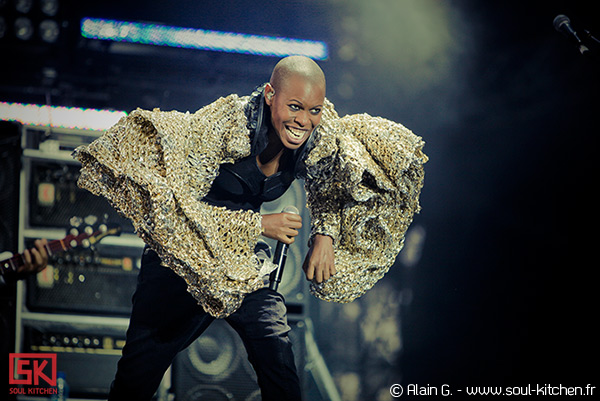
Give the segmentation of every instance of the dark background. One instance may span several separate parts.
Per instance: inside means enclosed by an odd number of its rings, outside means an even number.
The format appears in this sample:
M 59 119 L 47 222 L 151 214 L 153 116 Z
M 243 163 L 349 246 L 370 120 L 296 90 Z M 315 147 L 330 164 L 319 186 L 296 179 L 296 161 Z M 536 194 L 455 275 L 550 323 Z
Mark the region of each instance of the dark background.
M 585 28 L 600 38 L 600 18 L 592 1 L 344 1 L 182 1 L 62 2 L 63 35 L 56 46 L 3 41 L 0 100 L 70 106 L 130 110 L 136 107 L 193 110 L 232 92 L 244 94 L 266 80 L 277 58 L 113 44 L 79 38 L 78 20 L 84 16 L 155 22 L 209 29 L 327 41 L 331 58 L 320 63 L 328 76 L 328 97 L 342 114 L 367 112 L 403 123 L 427 141 L 426 183 L 422 195 L 422 211 L 413 224 L 426 234 L 420 259 L 406 264 L 398 262 L 385 279 L 373 289 L 373 294 L 390 294 L 391 304 L 399 308 L 393 320 L 400 329 L 401 342 L 383 362 L 374 363 L 363 325 L 373 297 L 357 300 L 355 306 L 333 306 L 315 301 L 312 306 L 320 347 L 340 387 L 343 376 L 350 371 L 361 384 L 353 399 L 385 399 L 384 392 L 393 383 L 484 385 L 558 384 L 577 386 L 598 385 L 597 272 L 598 226 L 597 183 L 599 61 L 581 56 L 575 46 L 553 28 L 552 21 L 557 14 L 567 14 L 580 34 Z
M 418 221 L 427 226 L 427 239 L 421 263 L 411 275 L 415 295 L 403 321 L 405 340 L 403 368 L 407 382 L 516 385 L 529 383 L 572 384 L 597 383 L 598 330 L 594 322 L 597 311 L 597 273 L 594 267 L 598 217 L 594 188 L 598 182 L 597 168 L 598 130 L 596 126 L 599 62 L 581 58 L 574 47 L 552 29 L 551 20 L 559 13 L 568 14 L 577 28 L 597 32 L 599 21 L 586 2 L 457 2 L 470 28 L 474 46 L 460 56 L 460 66 L 466 73 L 450 107 L 455 115 L 436 126 L 428 140 L 428 152 L 431 157 L 422 200 L 424 210 Z

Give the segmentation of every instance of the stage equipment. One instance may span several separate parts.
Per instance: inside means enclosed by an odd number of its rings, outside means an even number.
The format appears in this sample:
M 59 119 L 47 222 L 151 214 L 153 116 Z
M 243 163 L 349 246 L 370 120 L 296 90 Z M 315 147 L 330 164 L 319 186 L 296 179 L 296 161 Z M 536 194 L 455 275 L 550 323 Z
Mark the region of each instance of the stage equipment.
M 585 29 L 583 35 L 579 35 L 572 26 L 570 19 L 565 15 L 561 14 L 556 16 L 553 22 L 554 28 L 559 32 L 566 36 L 572 42 L 576 45 L 580 53 L 585 56 L 597 56 L 597 51 L 593 51 L 594 48 L 598 48 L 600 45 L 600 40 L 593 36 L 591 32 Z M 585 42 L 581 38 L 585 39 Z
M 131 224 L 119 215 L 105 200 L 77 187 L 76 183 L 79 173 L 79 164 L 70 155 L 77 146 L 89 143 L 101 135 L 100 131 L 34 126 L 23 126 L 21 138 L 23 150 L 20 184 L 19 249 L 31 247 L 35 239 L 62 240 L 68 233 L 81 240 L 72 239 L 62 252 L 57 249 L 50 258 L 48 268 L 19 282 L 17 286 L 15 348 L 16 352 L 48 352 L 57 354 L 57 369 L 65 374 L 70 390 L 70 397 L 81 398 L 106 399 L 123 346 L 131 308 L 131 298 L 136 286 L 143 243 L 133 232 Z M 81 113 L 82 109 L 39 107 L 40 115 L 36 118 L 61 121 L 63 111 Z M 95 241 L 104 226 L 122 228 L 120 236 L 104 236 L 100 242 Z M 71 120 L 64 118 L 61 124 L 70 125 Z
M 302 55 L 324 61 L 328 56 L 327 46 L 324 42 L 280 37 L 273 37 L 230 32 L 225 32 L 134 22 L 93 18 L 82 18 L 81 23 L 81 35 L 86 38 L 172 47 L 269 56 L 284 57 L 290 55 Z
M 195 401 L 207 400 L 216 401 L 260 401 L 261 397 L 254 370 L 248 361 L 246 351 L 237 333 L 223 320 L 215 320 L 203 334 L 189 347 L 178 355 L 173 365 L 172 378 L 173 390 L 176 400 Z M 305 369 L 306 363 L 305 342 L 304 338 L 306 327 L 303 320 L 290 319 L 288 323 L 292 329 L 289 335 L 294 348 L 294 352 L 301 388 L 305 388 L 306 378 Z
M 126 320 L 118 319 L 112 321 L 108 319 L 97 318 L 93 319 L 82 319 L 78 322 L 43 320 L 26 320 L 23 329 L 24 338 L 23 345 L 23 352 L 40 353 L 57 353 L 57 372 L 64 372 L 68 384 L 70 388 L 70 397 L 93 398 L 105 398 L 116 371 L 116 367 L 125 343 Z
M 61 128 L 76 129 L 90 131 L 98 131 L 105 130 L 117 123 L 120 118 L 128 115 L 122 111 L 50 106 L 31 104 L 0 102 L 0 114 L 4 119 L 16 121 L 20 122 L 25 125 L 56 128 Z
M 28 43 L 44 43 L 48 45 L 56 44 L 62 36 L 64 17 L 58 0 L 43 0 L 39 1 L 23 0 L 9 1 L 0 1 L 0 21 L 4 24 L 0 28 L 0 39 L 15 39 L 18 44 Z

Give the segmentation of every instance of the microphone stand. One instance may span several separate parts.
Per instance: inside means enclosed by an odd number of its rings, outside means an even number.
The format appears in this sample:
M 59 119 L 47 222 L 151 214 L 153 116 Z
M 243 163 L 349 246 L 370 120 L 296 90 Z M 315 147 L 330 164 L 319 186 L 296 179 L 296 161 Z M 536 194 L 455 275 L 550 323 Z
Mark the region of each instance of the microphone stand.
M 599 40 L 592 35 L 590 31 L 586 30 L 584 30 L 585 35 L 584 37 L 589 40 L 594 40 L 592 41 L 596 42 L 596 45 L 600 45 L 600 40 Z
M 600 40 L 593 36 L 591 32 L 588 30 L 584 30 L 584 33 L 583 38 L 593 45 L 587 47 L 591 50 L 589 51 L 594 57 L 592 58 L 597 59 L 599 55 L 598 53 L 600 48 Z
M 556 16 L 553 22 L 555 29 L 570 39 L 577 47 L 580 53 L 583 57 L 594 61 L 598 61 L 599 55 L 598 53 L 600 48 L 600 40 L 593 36 L 589 30 L 583 30 L 584 33 L 581 39 L 575 30 L 571 27 L 569 18 L 565 15 L 560 15 Z

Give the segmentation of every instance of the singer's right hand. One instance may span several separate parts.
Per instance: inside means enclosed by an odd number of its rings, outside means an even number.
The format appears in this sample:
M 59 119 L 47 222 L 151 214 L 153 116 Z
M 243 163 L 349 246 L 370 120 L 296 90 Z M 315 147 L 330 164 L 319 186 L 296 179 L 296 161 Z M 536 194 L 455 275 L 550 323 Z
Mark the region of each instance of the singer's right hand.
M 302 226 L 302 219 L 300 215 L 291 213 L 276 213 L 274 214 L 268 214 L 262 215 L 262 219 L 263 235 L 269 238 L 271 238 L 286 244 L 292 244 L 294 241 L 294 237 L 298 235 L 298 231 Z

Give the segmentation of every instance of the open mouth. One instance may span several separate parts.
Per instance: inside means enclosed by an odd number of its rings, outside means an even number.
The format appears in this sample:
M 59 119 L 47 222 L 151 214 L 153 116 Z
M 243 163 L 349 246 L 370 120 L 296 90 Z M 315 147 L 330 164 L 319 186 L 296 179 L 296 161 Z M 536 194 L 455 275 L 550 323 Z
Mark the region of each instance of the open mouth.
M 306 135 L 307 131 L 305 130 L 297 129 L 290 127 L 286 126 L 286 130 L 290 137 L 293 139 L 297 140 L 301 140 Z

